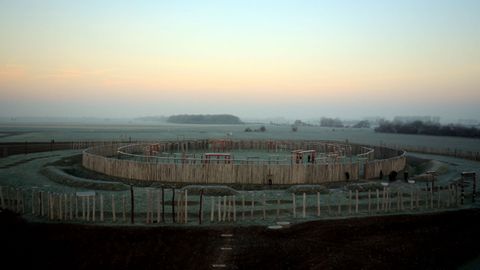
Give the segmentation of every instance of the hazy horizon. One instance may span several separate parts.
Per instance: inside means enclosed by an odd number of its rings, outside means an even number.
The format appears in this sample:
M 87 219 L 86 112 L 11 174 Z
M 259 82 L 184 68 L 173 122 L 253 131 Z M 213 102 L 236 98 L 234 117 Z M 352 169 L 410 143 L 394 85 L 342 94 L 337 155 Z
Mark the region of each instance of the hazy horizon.
M 138 1 L 134 2 L 112 1 L 0 1 L 0 117 L 69 117 L 132 118 L 155 115 L 228 113 L 244 118 L 266 118 L 311 119 L 323 116 L 356 119 L 373 116 L 389 118 L 400 115 L 433 115 L 447 121 L 458 119 L 479 119 L 480 81 L 480 2 L 471 0 L 341 1 L 243 1 L 236 2 L 196 1 Z

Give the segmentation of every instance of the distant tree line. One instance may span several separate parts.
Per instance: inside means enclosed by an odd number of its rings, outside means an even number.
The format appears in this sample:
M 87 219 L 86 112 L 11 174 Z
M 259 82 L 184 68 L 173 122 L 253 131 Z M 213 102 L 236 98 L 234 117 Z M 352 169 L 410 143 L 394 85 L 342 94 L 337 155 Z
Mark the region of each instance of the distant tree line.
M 320 126 L 325 127 L 344 127 L 343 123 L 342 122 L 339 118 L 332 118 L 322 117 L 320 121 Z
M 193 115 L 184 114 L 180 115 L 175 115 L 168 117 L 167 122 L 171 123 L 188 124 L 242 124 L 242 121 L 236 116 L 227 114 L 209 115 Z
M 401 122 L 381 121 L 378 127 L 374 128 L 376 132 L 389 133 L 414 134 L 432 135 L 441 136 L 452 136 L 461 137 L 480 138 L 480 129 L 458 125 L 451 124 L 447 125 L 441 125 L 437 123 L 417 121 L 411 122 Z
M 370 128 L 370 122 L 367 120 L 364 120 L 360 121 L 351 127 L 356 128 Z

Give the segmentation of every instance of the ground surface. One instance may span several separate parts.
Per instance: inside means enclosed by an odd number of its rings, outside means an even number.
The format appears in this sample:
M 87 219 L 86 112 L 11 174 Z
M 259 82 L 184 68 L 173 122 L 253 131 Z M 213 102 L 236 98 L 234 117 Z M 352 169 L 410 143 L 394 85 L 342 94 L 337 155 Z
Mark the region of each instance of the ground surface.
M 227 269 L 454 269 L 463 265 L 467 269 L 475 269 L 478 265 L 467 264 L 480 254 L 480 210 L 464 210 L 422 216 L 398 216 L 309 222 L 277 231 L 268 230 L 263 227 L 186 227 L 182 228 L 160 227 L 111 227 L 76 225 L 28 223 L 9 213 L 0 213 L 0 256 L 3 265 L 13 265 L 17 268 L 57 269 L 209 269 L 214 264 L 225 265 Z
M 314 140 L 335 140 L 374 145 L 382 144 L 404 146 L 458 149 L 468 151 L 480 151 L 480 139 L 418 135 L 377 133 L 372 129 L 338 128 L 312 127 L 300 127 L 298 132 L 292 132 L 290 126 L 282 126 L 266 125 L 267 132 L 244 132 L 246 127 L 259 128 L 261 125 L 191 125 L 139 123 L 126 123 L 122 125 L 108 122 L 93 124 L 80 123 L 76 124 L 54 123 L 0 123 L 0 142 L 48 142 L 52 140 L 56 142 L 67 141 L 94 141 L 103 140 L 107 141 L 150 140 L 173 140 L 193 138 L 199 139 L 214 138 L 249 139 L 255 140 L 260 139 L 266 140 L 273 139 Z

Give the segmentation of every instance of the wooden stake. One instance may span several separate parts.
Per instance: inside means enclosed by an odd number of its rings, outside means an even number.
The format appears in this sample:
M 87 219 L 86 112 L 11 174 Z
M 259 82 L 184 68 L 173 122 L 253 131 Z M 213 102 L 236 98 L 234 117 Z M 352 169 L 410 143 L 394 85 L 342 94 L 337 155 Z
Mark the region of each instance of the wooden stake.
M 267 219 L 266 218 L 266 200 L 265 196 L 266 197 L 265 193 L 263 193 L 263 220 Z
M 82 218 L 85 222 L 86 218 L 86 201 L 85 197 L 82 196 L 81 198 L 82 204 Z
M 93 205 L 92 208 L 92 221 L 95 222 L 96 214 L 96 194 L 92 196 Z
M 215 200 L 213 196 L 211 198 L 211 210 L 210 215 L 211 213 L 210 222 L 212 222 L 214 221 L 215 205 Z
M 31 211 L 32 215 L 35 215 L 35 204 L 34 206 L 35 198 L 35 191 L 36 190 L 32 189 L 32 194 L 31 207 Z M 0 196 L 4 197 L 1 194 L 1 186 L 0 188 Z M 3 207 L 3 202 L 2 204 L 2 209 Z M 3 198 L 2 199 L 3 201 Z
M 103 222 L 104 220 L 104 215 L 103 200 L 103 194 L 100 194 L 100 221 Z
M 252 193 L 251 209 L 251 217 L 253 220 L 254 216 L 254 208 L 255 206 L 254 193 Z
M 86 213 L 87 219 L 85 220 L 89 221 L 90 219 L 90 204 L 89 200 L 90 196 L 86 196 L 86 211 L 87 211 Z
M 304 218 L 306 218 L 306 193 L 303 193 L 303 201 L 302 216 Z
M 223 196 L 223 214 L 222 221 L 224 222 L 226 221 L 227 207 L 227 196 Z
M 126 223 L 126 196 L 127 195 L 123 194 L 122 199 L 122 214 L 123 222 Z
M 355 209 L 355 213 L 358 213 L 359 211 L 359 194 L 357 189 L 356 191 L 356 202 Z
M 222 197 L 220 196 L 218 196 L 218 222 L 221 222 L 222 220 L 221 206 L 222 202 Z
M 162 185 L 162 222 L 165 222 L 165 191 Z
M 184 206 L 185 208 L 184 211 L 185 209 L 184 220 L 185 218 L 184 223 L 187 224 L 188 222 L 188 191 L 186 188 L 184 192 L 185 200 L 185 204 Z
M 352 212 L 352 190 L 349 190 L 349 198 L 348 200 L 349 204 L 348 213 L 351 214 Z
M 112 205 L 111 203 L 112 207 L 111 208 L 112 210 L 112 222 L 116 222 L 116 216 L 115 201 L 115 196 L 113 193 L 111 196 Z
M 320 192 L 317 192 L 317 216 L 319 217 L 321 215 L 320 200 Z
M 295 193 L 292 193 L 292 210 L 293 210 L 292 214 L 295 219 L 296 217 L 296 197 Z
M 371 191 L 369 188 L 368 193 L 368 212 L 370 215 L 371 211 Z
M 242 194 L 242 222 L 245 218 L 245 209 L 246 211 L 245 206 L 245 196 L 246 195 Z
M 233 221 L 236 222 L 236 197 L 237 196 L 233 195 Z
M 199 205 L 199 224 L 202 224 L 203 214 L 203 196 L 204 190 L 202 189 L 200 194 Z
M 161 199 L 162 199 L 161 197 L 162 193 L 161 195 L 161 190 L 157 190 L 157 223 L 158 225 L 161 221 L 161 206 L 162 208 L 161 201 L 162 203 Z

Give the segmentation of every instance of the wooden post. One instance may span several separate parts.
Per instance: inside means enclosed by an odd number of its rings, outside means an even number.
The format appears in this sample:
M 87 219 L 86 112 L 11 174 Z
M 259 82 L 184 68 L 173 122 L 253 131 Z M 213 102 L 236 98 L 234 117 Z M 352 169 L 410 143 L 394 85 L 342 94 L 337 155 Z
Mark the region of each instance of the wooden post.
M 347 213 L 351 214 L 352 212 L 352 190 L 349 190 L 349 197 L 348 201 L 349 203 L 348 207 L 349 206 L 348 210 L 349 212 Z
M 85 222 L 86 218 L 86 199 L 83 195 L 81 198 L 82 198 L 82 218 Z
M 175 189 L 173 186 L 172 191 L 172 201 L 171 205 L 172 209 L 172 218 L 174 224 L 176 222 L 175 217 Z
M 441 206 L 441 194 L 442 188 L 440 185 L 437 187 L 438 199 L 437 204 L 437 208 L 440 208 Z
M 40 209 L 42 218 L 44 215 L 45 217 L 45 212 L 46 212 L 44 208 L 45 208 L 44 205 L 45 207 L 44 201 L 45 197 L 44 195 L 44 191 L 41 191 L 40 194 Z M 4 205 L 3 201 L 2 204 Z
M 266 218 L 266 196 L 264 192 L 263 195 L 263 207 L 262 205 L 263 211 L 263 220 L 267 219 Z
M 123 194 L 122 199 L 122 215 L 123 221 L 124 223 L 128 222 L 126 220 L 126 196 L 127 195 Z
M 433 184 L 433 180 L 432 183 L 432 187 L 430 191 L 430 206 L 433 210 L 434 206 L 434 199 Z
M 321 215 L 320 200 L 320 192 L 317 192 L 317 216 L 319 217 Z
M 73 207 L 74 195 L 72 194 L 69 195 L 70 199 L 70 208 L 69 215 L 70 215 L 69 219 L 72 220 L 73 220 Z
M 104 215 L 103 200 L 103 194 L 100 194 L 100 221 L 103 222 L 104 220 Z
M 447 207 L 450 207 L 451 195 L 451 185 L 447 185 Z
M 413 210 L 413 191 L 410 191 L 410 210 Z
M 134 211 L 135 207 L 134 208 L 135 201 L 134 194 L 133 185 L 130 185 L 130 189 L 131 205 L 131 224 L 134 224 L 135 220 L 134 222 L 135 214 L 135 209 Z
M 337 203 L 338 203 L 337 208 L 338 213 L 337 211 L 337 213 L 340 217 L 342 209 L 341 203 L 341 199 L 337 196 L 337 200 L 338 198 Z
M 1 207 L 2 209 L 6 209 L 6 208 L 3 192 L 3 187 L 0 186 L 0 199 Z
M 292 207 L 293 213 L 292 211 L 293 218 L 296 218 L 296 197 L 295 193 L 292 193 Z
M 68 200 L 67 195 L 68 194 L 64 193 L 64 220 L 67 220 L 68 218 Z
M 161 217 L 162 222 L 165 222 L 165 199 L 164 192 L 164 188 L 162 185 L 161 190 L 161 195 L 162 203 L 161 202 L 162 209 L 161 211 L 162 215 L 162 219 Z
M 397 190 L 397 196 L 396 200 L 397 208 L 396 206 L 398 212 L 400 209 L 400 192 L 401 191 Z
M 253 220 L 254 216 L 254 209 L 255 205 L 254 194 L 252 191 L 252 195 L 251 208 L 251 217 Z
M 115 198 L 113 193 L 111 196 L 112 205 L 111 210 L 112 208 L 112 222 L 116 222 L 116 215 L 115 202 Z
M 95 195 L 94 194 L 92 199 L 93 201 L 92 205 L 93 203 L 92 212 L 92 221 L 95 222 L 96 214 L 96 192 Z
M 356 191 L 356 202 L 355 209 L 355 213 L 358 213 L 359 211 L 359 197 L 358 188 Z
M 328 195 L 328 199 L 327 206 L 328 214 L 331 215 L 332 215 L 331 210 L 331 195 L 329 191 Z
M 276 219 L 278 219 L 280 215 L 280 207 L 281 207 L 280 203 L 280 199 L 277 198 L 276 213 Z
M 35 191 L 36 190 L 32 189 L 32 194 L 31 207 L 31 211 L 32 215 L 35 215 L 35 203 L 34 205 L 35 199 Z M 3 200 L 3 196 L 1 194 L 1 186 L 0 189 L 0 196 L 2 196 L 2 199 L 0 200 Z M 3 207 L 3 202 L 2 204 L 2 209 Z
M 201 190 L 199 202 L 199 224 L 202 224 L 203 214 L 203 195 L 204 191 L 202 188 Z
M 78 219 L 79 217 L 78 212 L 79 210 L 78 197 L 76 194 L 73 195 L 75 199 L 75 219 Z
M 379 191 L 380 190 L 376 189 L 376 211 L 379 212 L 380 210 L 380 200 Z
M 221 222 L 222 220 L 221 206 L 222 198 L 221 196 L 218 196 L 217 212 L 218 216 L 218 222 Z
M 368 212 L 370 215 L 371 211 L 371 191 L 369 188 L 368 193 Z
M 149 224 L 150 211 L 149 206 L 150 208 L 150 190 L 148 189 L 146 189 L 146 224 Z
M 242 194 L 242 222 L 245 218 L 245 196 L 246 195 Z
M 227 207 L 227 196 L 223 196 L 223 210 L 222 221 L 224 222 L 226 221 Z
M 382 201 L 382 210 L 385 211 L 386 211 L 386 189 L 387 188 L 383 187 L 383 191 L 382 196 L 383 200 Z
M 227 221 L 230 222 L 231 216 L 232 205 L 231 200 L 231 196 L 227 196 Z
M 185 207 L 184 211 L 185 209 L 184 220 L 185 218 L 184 223 L 187 224 L 188 222 L 188 191 L 186 188 L 184 192 L 185 200 L 185 202 L 184 209 Z
M 161 221 L 161 190 L 157 190 L 157 223 L 158 225 Z
M 89 221 L 90 219 L 90 204 L 89 197 L 91 196 L 86 196 L 86 215 L 87 219 L 85 220 Z
M 419 209 L 420 205 L 419 199 L 420 195 L 419 196 L 419 191 L 415 192 L 416 196 L 415 194 L 416 204 L 416 209 Z
M 215 206 L 215 200 L 213 196 L 211 198 L 211 209 L 210 216 L 211 214 L 210 221 L 211 222 L 215 221 L 214 220 Z
M 306 194 L 304 191 L 303 196 L 303 201 L 302 216 L 304 218 L 306 218 Z
M 233 195 L 233 221 L 236 222 L 236 197 L 237 196 Z

